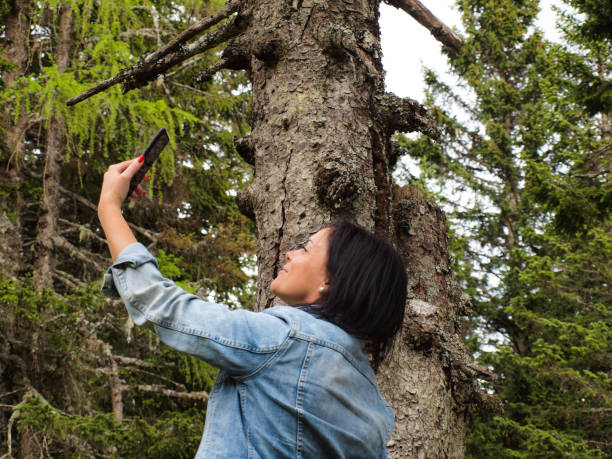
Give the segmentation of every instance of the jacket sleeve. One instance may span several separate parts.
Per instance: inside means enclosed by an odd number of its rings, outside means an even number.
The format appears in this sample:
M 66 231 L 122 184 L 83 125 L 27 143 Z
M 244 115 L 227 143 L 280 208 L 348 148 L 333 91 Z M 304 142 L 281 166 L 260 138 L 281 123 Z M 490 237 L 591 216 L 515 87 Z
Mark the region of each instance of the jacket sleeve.
M 105 275 L 102 290 L 108 296 L 122 299 L 132 320 L 138 325 L 150 324 L 164 343 L 175 349 L 192 354 L 224 370 L 232 376 L 243 377 L 256 372 L 278 351 L 289 335 L 291 325 L 282 318 L 269 314 L 258 313 L 241 309 L 231 310 L 224 305 L 206 302 L 197 296 L 189 293 L 161 275 L 157 262 L 142 244 L 136 243 L 125 248 Z

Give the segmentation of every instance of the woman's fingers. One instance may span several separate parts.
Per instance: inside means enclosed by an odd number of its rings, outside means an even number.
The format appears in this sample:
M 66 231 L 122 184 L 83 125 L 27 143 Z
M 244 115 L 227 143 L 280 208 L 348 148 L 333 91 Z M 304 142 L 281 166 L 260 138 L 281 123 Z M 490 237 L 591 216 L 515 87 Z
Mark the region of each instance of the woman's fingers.
M 130 197 L 134 199 L 139 199 L 144 196 L 146 195 L 146 191 L 143 189 L 141 185 L 138 185 L 136 189 L 130 194 Z
M 122 173 L 131 163 L 135 161 L 134 159 L 130 159 L 132 160 L 128 160 L 118 163 L 109 166 L 108 170 L 115 170 L 119 173 Z
M 105 174 L 100 195 L 100 199 L 99 204 L 116 206 L 120 207 L 124 200 L 128 192 L 130 181 L 138 169 L 143 166 L 144 154 L 138 158 L 111 165 Z M 129 195 L 134 199 L 138 199 L 142 194 L 136 190 Z
M 144 159 L 144 155 L 142 155 L 138 158 L 133 160 L 128 161 L 129 164 L 121 171 L 122 175 L 124 174 L 130 178 L 135 175 L 138 170 L 140 169 L 143 164 Z M 119 163 L 122 164 L 124 163 Z

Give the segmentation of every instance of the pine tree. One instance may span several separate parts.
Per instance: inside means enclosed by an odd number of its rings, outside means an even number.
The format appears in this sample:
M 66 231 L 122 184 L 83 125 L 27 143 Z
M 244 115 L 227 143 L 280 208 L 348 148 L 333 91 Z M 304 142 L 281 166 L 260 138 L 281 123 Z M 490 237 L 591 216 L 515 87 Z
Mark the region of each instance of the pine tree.
M 581 46 L 583 52 L 587 51 L 585 59 L 592 61 L 591 65 L 584 65 L 575 75 L 578 79 L 579 85 L 577 92 L 578 100 L 583 103 L 590 113 L 600 113 L 605 117 L 609 116 L 612 111 L 612 79 L 609 58 L 610 43 L 612 39 L 612 6 L 609 1 L 601 0 L 566 0 L 566 4 L 575 9 L 582 17 L 572 15 L 568 13 L 564 15 L 564 29 L 566 40 L 570 43 Z
M 448 57 L 463 90 L 455 90 L 428 71 L 428 103 L 443 131 L 443 141 L 438 145 L 425 138 L 400 142 L 419 163 L 422 173 L 417 181 L 444 199 L 451 212 L 452 243 L 459 280 L 473 297 L 477 318 L 471 325 L 471 343 L 480 360 L 499 376 L 485 385 L 503 401 L 503 414 L 480 413 L 472 417 L 468 440 L 468 457 L 535 457 L 541 455 L 600 458 L 609 454 L 610 406 L 610 271 L 608 263 L 612 241 L 610 234 L 610 139 L 602 125 L 602 118 L 589 116 L 576 98 L 576 81 L 573 71 L 591 65 L 582 57 L 570 54 L 563 46 L 548 43 L 532 25 L 538 10 L 538 1 L 459 1 L 467 37 L 460 53 Z

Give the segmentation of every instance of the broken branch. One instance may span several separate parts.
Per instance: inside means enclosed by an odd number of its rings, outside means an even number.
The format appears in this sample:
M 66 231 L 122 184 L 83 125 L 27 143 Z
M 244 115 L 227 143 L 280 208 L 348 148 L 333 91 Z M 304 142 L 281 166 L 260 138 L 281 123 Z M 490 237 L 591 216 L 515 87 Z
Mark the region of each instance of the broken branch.
M 89 265 L 93 265 L 95 269 L 99 271 L 103 271 L 105 269 L 101 263 L 106 263 L 106 259 L 103 257 L 94 253 L 84 249 L 80 249 L 71 244 L 68 240 L 61 236 L 56 236 L 51 239 L 55 247 L 64 249 L 72 256 L 79 259 L 83 262 Z M 96 257 L 100 262 L 93 261 Z
M 139 385 L 135 387 L 142 391 L 153 392 L 162 394 L 168 396 L 180 398 L 184 398 L 196 400 L 200 400 L 204 401 L 208 400 L 209 395 L 206 391 L 194 392 L 183 392 L 172 390 L 160 385 Z
M 60 270 L 56 268 L 53 273 L 53 276 L 58 280 L 68 287 L 74 289 L 81 287 L 85 285 L 83 282 L 66 272 Z
M 162 59 L 144 68 L 140 66 L 127 74 L 122 80 L 123 82 L 122 90 L 124 94 L 129 91 L 143 86 L 174 66 L 197 54 L 212 48 L 226 41 L 237 34 L 240 30 L 240 22 L 235 16 L 229 20 L 229 21 L 213 31 L 203 36 L 196 41 L 188 45 L 182 47 L 174 53 L 168 55 Z
M 385 93 L 379 100 L 380 113 L 388 129 L 392 134 L 394 131 L 407 132 L 418 131 L 437 141 L 440 137 L 440 132 L 438 127 L 433 118 L 429 116 L 425 107 L 416 101 L 410 98 L 401 98 L 391 93 Z
M 463 40 L 451 29 L 442 22 L 418 0 L 385 0 L 386 3 L 404 11 L 413 17 L 418 22 L 430 31 L 433 36 L 444 45 L 456 52 L 460 50 L 463 45 Z
M 181 54 L 181 49 L 183 44 L 201 32 L 214 25 L 233 14 L 239 9 L 241 1 L 231 1 L 222 8 L 210 16 L 201 20 L 184 31 L 168 43 L 146 57 L 131 67 L 123 69 L 116 75 L 104 81 L 74 97 L 69 99 L 66 103 L 70 107 L 96 94 L 105 90 L 114 85 L 130 79 L 136 79 L 136 76 L 149 73 L 151 67 L 156 65 L 163 58 L 172 53 Z M 185 57 L 176 63 L 183 61 L 188 57 L 209 48 L 204 48 Z M 162 72 L 160 72 L 146 81 L 149 81 Z M 190 46 L 194 46 L 199 40 Z
M 220 70 L 227 68 L 229 61 L 223 58 L 215 64 L 208 68 L 204 71 L 198 74 L 195 79 L 196 83 L 200 84 L 204 83 L 208 81 Z

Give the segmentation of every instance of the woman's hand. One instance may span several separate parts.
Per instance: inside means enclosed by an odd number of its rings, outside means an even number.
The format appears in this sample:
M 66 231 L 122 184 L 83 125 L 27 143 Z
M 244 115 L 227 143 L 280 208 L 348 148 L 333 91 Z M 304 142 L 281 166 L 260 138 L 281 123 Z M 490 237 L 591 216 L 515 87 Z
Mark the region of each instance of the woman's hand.
M 144 155 L 137 159 L 126 161 L 110 166 L 104 177 L 98 205 L 98 216 L 102 227 L 105 233 L 113 261 L 115 261 L 124 248 L 137 241 L 123 216 L 121 212 L 121 206 L 129 189 L 130 180 L 143 164 Z M 139 199 L 146 191 L 139 185 L 131 195 L 132 198 Z
M 139 158 L 118 163 L 110 166 L 104 176 L 98 207 L 98 208 L 111 206 L 120 208 L 127 195 L 129 188 L 130 180 L 141 167 L 145 156 L 141 155 Z M 129 196 L 137 200 L 146 193 L 142 186 L 138 185 L 134 192 Z

